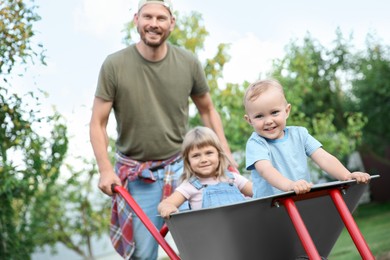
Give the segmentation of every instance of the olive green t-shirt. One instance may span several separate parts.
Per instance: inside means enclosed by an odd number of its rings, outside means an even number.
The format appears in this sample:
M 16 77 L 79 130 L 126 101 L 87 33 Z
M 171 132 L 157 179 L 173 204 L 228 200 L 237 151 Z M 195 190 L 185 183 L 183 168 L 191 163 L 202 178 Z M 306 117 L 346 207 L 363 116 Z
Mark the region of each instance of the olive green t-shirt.
M 113 108 L 117 124 L 117 135 L 116 147 L 119 152 L 135 160 L 142 161 L 159 160 L 166 159 L 179 152 L 188 124 L 189 96 L 194 95 L 200 95 L 209 91 L 203 69 L 197 58 L 191 53 L 176 46 L 168 45 L 168 51 L 166 56 L 162 61 L 152 62 L 143 58 L 133 44 L 126 48 L 108 56 L 103 63 L 99 74 L 98 83 L 95 95 L 107 101 L 113 101 Z

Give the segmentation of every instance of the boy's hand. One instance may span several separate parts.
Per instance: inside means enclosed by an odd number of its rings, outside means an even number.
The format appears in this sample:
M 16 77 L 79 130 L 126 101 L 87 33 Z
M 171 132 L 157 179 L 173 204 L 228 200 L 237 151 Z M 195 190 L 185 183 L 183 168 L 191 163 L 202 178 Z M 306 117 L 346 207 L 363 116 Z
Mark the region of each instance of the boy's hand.
M 356 183 L 369 183 L 371 178 L 371 177 L 368 173 L 360 172 L 353 172 L 349 175 L 349 179 L 354 179 L 358 182 Z
M 304 180 L 300 180 L 293 182 L 290 187 L 290 190 L 294 191 L 297 194 L 302 194 L 306 193 L 310 191 L 313 184 L 308 182 Z

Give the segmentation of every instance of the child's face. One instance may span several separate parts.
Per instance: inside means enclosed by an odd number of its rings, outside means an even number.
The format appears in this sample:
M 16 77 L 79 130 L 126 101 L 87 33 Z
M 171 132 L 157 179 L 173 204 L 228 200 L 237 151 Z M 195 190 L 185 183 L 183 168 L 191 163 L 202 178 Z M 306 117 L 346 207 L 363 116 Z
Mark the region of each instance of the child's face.
M 287 103 L 284 97 L 281 92 L 275 89 L 269 89 L 261 94 L 257 99 L 247 102 L 245 119 L 254 129 L 259 135 L 268 139 L 281 139 L 284 135 L 284 129 L 286 125 L 286 121 L 289 115 L 291 105 Z
M 188 154 L 189 163 L 192 170 L 197 176 L 202 177 L 211 177 L 216 175 L 216 172 L 219 165 L 219 157 L 218 150 L 213 146 L 209 145 L 201 148 L 194 147 Z

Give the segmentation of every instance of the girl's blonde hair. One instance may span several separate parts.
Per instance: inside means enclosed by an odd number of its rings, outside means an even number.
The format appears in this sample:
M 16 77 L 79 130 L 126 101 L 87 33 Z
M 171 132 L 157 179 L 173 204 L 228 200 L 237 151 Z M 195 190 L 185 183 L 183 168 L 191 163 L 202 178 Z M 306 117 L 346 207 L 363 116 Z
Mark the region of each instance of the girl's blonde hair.
M 217 169 L 216 176 L 218 178 L 225 176 L 225 172 L 230 162 L 223 150 L 219 139 L 213 130 L 207 127 L 197 126 L 188 132 L 185 136 L 182 146 L 182 154 L 184 165 L 184 172 L 181 177 L 181 180 L 188 180 L 192 177 L 197 175 L 193 172 L 190 166 L 189 159 L 189 153 L 192 149 L 197 148 L 202 148 L 208 146 L 212 146 L 216 148 L 218 152 L 219 161 L 219 165 Z

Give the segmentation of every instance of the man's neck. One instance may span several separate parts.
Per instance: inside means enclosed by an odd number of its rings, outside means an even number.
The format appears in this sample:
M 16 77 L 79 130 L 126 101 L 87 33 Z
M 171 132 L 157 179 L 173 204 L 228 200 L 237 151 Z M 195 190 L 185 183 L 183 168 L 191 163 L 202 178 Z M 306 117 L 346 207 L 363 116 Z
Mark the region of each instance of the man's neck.
M 153 62 L 162 60 L 166 55 L 168 50 L 167 43 L 164 42 L 164 43 L 157 47 L 152 47 L 145 44 L 141 41 L 136 44 L 136 48 L 145 59 Z

